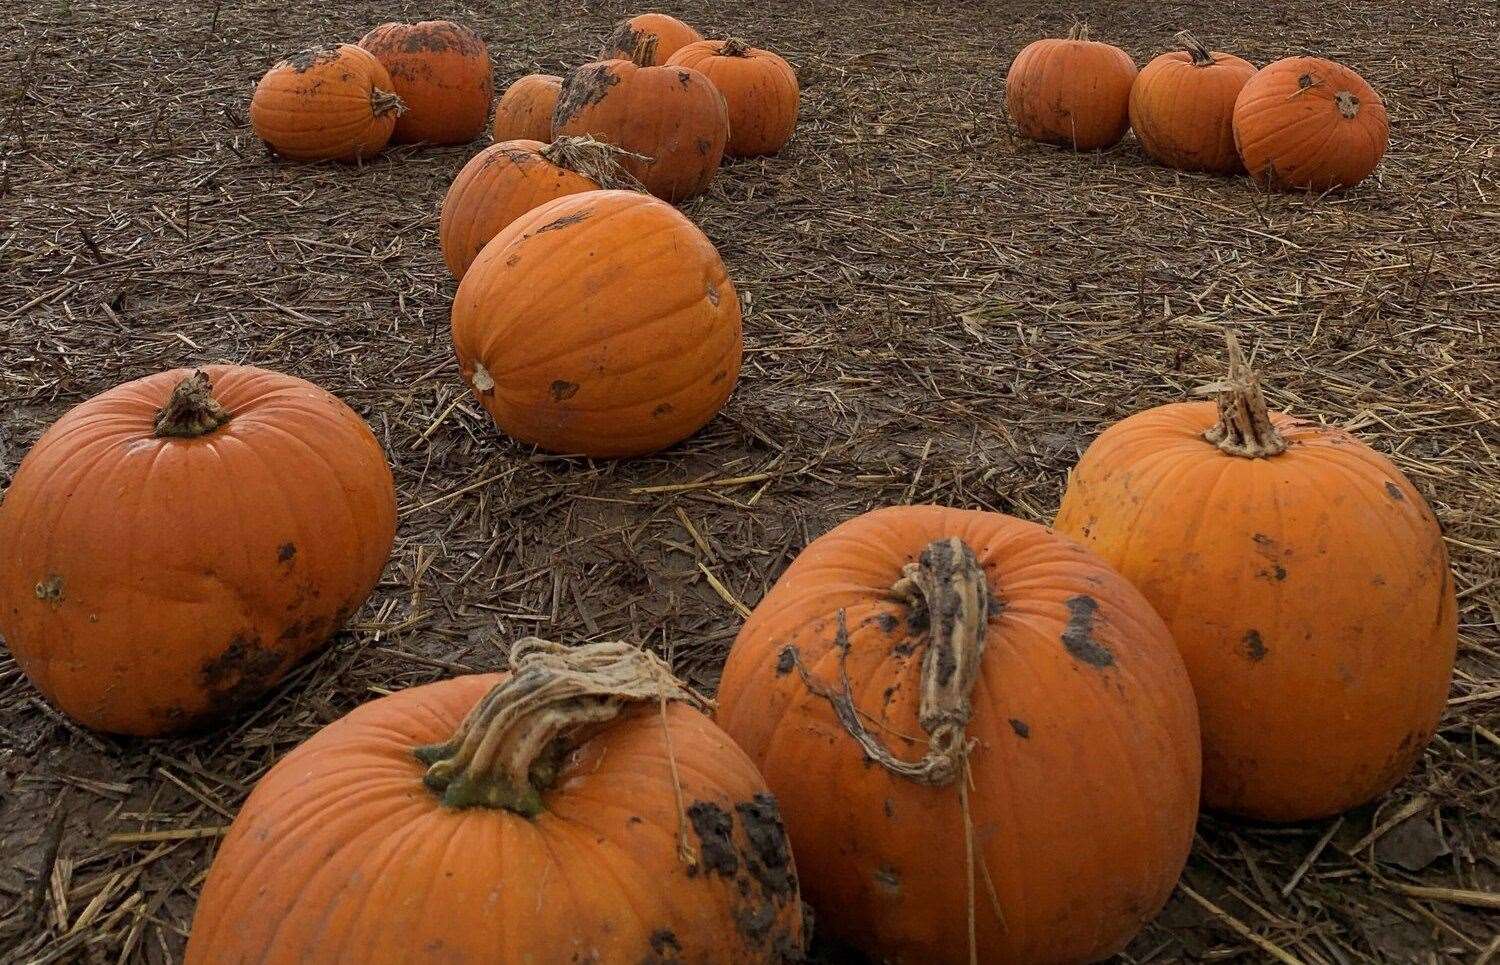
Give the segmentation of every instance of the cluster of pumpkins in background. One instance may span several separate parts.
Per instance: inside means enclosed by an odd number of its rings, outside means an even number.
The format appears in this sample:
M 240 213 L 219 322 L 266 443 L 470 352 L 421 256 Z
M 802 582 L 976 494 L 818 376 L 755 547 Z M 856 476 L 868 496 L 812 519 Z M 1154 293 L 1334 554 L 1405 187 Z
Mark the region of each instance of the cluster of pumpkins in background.
M 1357 73 L 1331 60 L 1309 56 L 1284 58 L 1259 70 L 1236 55 L 1210 50 L 1186 31 L 1176 35 L 1184 49 L 1160 55 L 1139 71 L 1131 56 L 1117 46 L 1090 40 L 1087 25 L 1075 24 L 1066 39 L 1040 39 L 1023 48 L 1007 74 L 1006 107 L 1012 123 L 1024 137 L 1089 152 L 1111 147 L 1133 128 L 1146 154 L 1160 164 L 1187 171 L 1248 175 L 1271 188 L 1323 191 L 1354 186 L 1376 169 L 1388 146 L 1388 119 L 1381 97 Z

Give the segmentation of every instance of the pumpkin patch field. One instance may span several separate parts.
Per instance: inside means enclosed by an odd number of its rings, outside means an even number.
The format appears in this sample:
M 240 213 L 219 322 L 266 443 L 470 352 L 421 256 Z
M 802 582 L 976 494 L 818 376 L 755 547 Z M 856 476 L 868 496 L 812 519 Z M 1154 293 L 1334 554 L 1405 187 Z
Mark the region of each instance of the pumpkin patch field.
M 52 0 L 6 8 L 0 33 L 0 963 L 920 963 L 1500 963 L 1500 85 L 1492 5 L 1478 0 L 1048 3 L 857 0 L 486 3 Z

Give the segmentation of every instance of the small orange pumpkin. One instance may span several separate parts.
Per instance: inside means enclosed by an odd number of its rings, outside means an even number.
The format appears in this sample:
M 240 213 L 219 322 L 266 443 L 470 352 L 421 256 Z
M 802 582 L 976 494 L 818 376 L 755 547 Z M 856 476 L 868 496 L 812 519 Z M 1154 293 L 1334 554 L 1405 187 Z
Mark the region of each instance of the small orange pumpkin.
M 675 52 L 688 45 L 704 39 L 699 32 L 680 20 L 662 13 L 646 13 L 633 16 L 619 23 L 604 43 L 598 60 L 631 59 L 646 41 L 655 41 L 645 66 L 662 66 Z
M 783 148 L 795 131 L 799 101 L 799 90 L 795 71 L 784 59 L 772 52 L 751 47 L 741 39 L 700 41 L 683 47 L 669 58 L 668 65 L 692 68 L 707 76 L 726 100 L 729 124 L 728 154 L 739 157 L 774 155 Z
M 251 367 L 217 366 L 161 373 L 108 390 L 65 413 L 28 452 L 0 506 L 0 632 L 28 679 L 66 714 L 89 727 L 120 734 L 153 735 L 192 729 L 244 707 L 272 687 L 300 658 L 322 645 L 367 598 L 389 556 L 395 529 L 395 491 L 383 451 L 363 421 L 336 397 L 301 379 Z
M 555 75 L 531 74 L 519 78 L 506 90 L 497 103 L 492 133 L 496 142 L 515 140 L 533 140 L 545 143 L 552 141 L 552 117 L 563 79 Z
M 720 684 L 717 720 L 759 767 L 778 799 L 819 926 L 880 962 L 1095 962 L 1119 950 L 1167 902 L 1189 852 L 1197 813 L 1200 749 L 1193 691 L 1167 629 L 1140 593 L 1091 552 L 1035 524 L 992 513 L 913 505 L 877 510 L 844 523 L 806 547 L 758 605 L 734 643 Z
M 275 765 L 255 787 L 218 850 L 199 900 L 185 956 L 188 965 L 246 961 L 278 965 L 336 961 L 386 965 L 439 961 L 456 965 L 524 965 L 539 962 L 703 962 L 760 965 L 802 960 L 802 913 L 795 868 L 776 803 L 750 761 L 693 703 L 698 701 L 653 655 L 624 643 L 599 643 L 571 648 L 530 638 L 512 648 L 511 673 L 465 676 L 414 688 L 367 703 L 321 730 Z
M 1277 61 L 1260 70 L 1241 90 L 1233 112 L 1233 130 L 1238 151 L 1251 177 L 1268 186 L 1286 189 L 1322 191 L 1355 186 L 1376 169 L 1388 146 L 1388 116 L 1380 95 L 1354 71 L 1333 61 L 1314 57 L 1294 57 Z
M 1169 404 L 1138 413 L 1108 428 L 1088 448 L 1071 476 L 1055 526 L 1095 550 L 1142 590 L 1172 630 L 1196 688 L 1204 732 L 1204 807 L 1261 820 L 1300 821 L 1326 817 L 1376 798 L 1406 775 L 1432 735 L 1445 706 L 1456 648 L 1456 600 L 1444 545 L 1435 517 L 1397 467 L 1344 431 L 1269 411 L 1256 381 L 1232 344 L 1230 374 L 1216 407 L 1212 402 Z
M 276 155 L 299 161 L 358 161 L 378 154 L 388 143 L 404 102 L 393 92 L 392 80 L 383 66 L 367 50 L 344 43 L 335 47 L 318 47 L 294 55 L 274 65 L 260 80 L 251 99 L 250 118 L 252 129 Z
M 512 222 L 485 246 L 461 281 L 452 309 L 452 334 L 462 376 L 502 430 L 520 440 L 556 452 L 603 457 L 638 455 L 673 445 L 705 425 L 726 401 L 737 380 L 743 352 L 739 298 L 712 243 L 672 206 L 639 192 L 612 190 L 575 194 L 543 204 Z
M 1244 169 L 1234 142 L 1233 115 L 1236 98 L 1256 69 L 1250 62 L 1231 54 L 1210 50 L 1185 30 L 1176 35 L 1184 50 L 1161 54 L 1140 71 L 1131 89 L 1129 104 L 1130 124 L 1147 155 L 1163 165 L 1187 171 L 1202 171 L 1221 174 L 1243 173 Z
M 472 30 L 449 21 L 425 21 L 414 24 L 392 22 L 375 27 L 361 39 L 360 46 L 373 54 L 389 72 L 395 91 L 407 108 L 397 122 L 391 139 L 397 143 L 457 144 L 470 142 L 484 130 L 494 92 L 489 55 L 483 40 Z
M 1129 96 L 1138 69 L 1130 56 L 1117 46 L 1089 40 L 1089 26 L 1075 22 L 1066 39 L 1042 39 L 1029 44 L 1018 55 L 1007 72 L 1005 102 L 1009 118 L 1019 133 L 1028 139 L 1070 147 L 1078 151 L 1096 151 L 1117 144 L 1129 128 Z

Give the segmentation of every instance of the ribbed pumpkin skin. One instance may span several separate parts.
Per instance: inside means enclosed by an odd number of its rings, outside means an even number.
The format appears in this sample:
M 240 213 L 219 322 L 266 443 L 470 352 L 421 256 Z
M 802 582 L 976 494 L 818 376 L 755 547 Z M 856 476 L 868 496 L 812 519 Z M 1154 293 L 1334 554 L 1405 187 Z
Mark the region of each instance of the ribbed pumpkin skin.
M 360 46 L 373 54 L 389 72 L 395 90 L 408 108 L 397 121 L 391 139 L 397 143 L 461 144 L 474 140 L 485 128 L 493 95 L 489 53 L 482 39 L 471 30 L 449 21 L 425 21 L 414 24 L 386 23 L 371 30 L 360 40 Z
M 117 387 L 74 407 L 46 432 L 23 460 L 0 509 L 0 633 L 30 680 L 65 713 L 89 727 L 121 734 L 152 735 L 193 728 L 241 707 L 273 686 L 298 659 L 320 646 L 365 601 L 387 560 L 394 535 L 395 506 L 392 477 L 380 446 L 361 419 L 337 398 L 303 380 L 251 367 L 208 366 L 215 397 L 234 414 L 229 422 L 202 438 L 154 438 L 153 419 L 189 370 L 168 371 Z
M 545 143 L 552 141 L 552 117 L 563 79 L 555 75 L 533 74 L 521 77 L 508 87 L 497 103 L 492 133 L 496 143 L 512 140 L 533 140 Z
M 915 761 L 925 749 L 916 709 L 926 631 L 908 630 L 908 609 L 892 597 L 891 587 L 930 541 L 962 537 L 983 564 L 1000 607 L 992 614 L 973 704 L 970 802 L 975 841 L 992 878 L 1006 925 L 995 920 L 982 872 L 976 871 L 977 947 L 979 962 L 1078 962 L 1098 960 L 1120 949 L 1166 902 L 1189 852 L 1197 810 L 1199 751 L 1196 711 L 1187 676 L 1165 627 L 1137 592 L 1093 554 L 1042 527 L 996 514 L 918 505 L 877 510 L 844 523 L 806 548 L 757 607 L 735 641 L 720 684 L 717 720 L 761 769 L 778 800 L 798 859 L 804 898 L 816 909 L 818 925 L 882 962 L 968 963 L 965 836 L 958 787 L 922 787 L 868 762 L 823 699 L 813 696 L 782 652 L 795 645 L 804 666 L 823 686 L 839 690 L 839 613 L 847 630 L 847 672 L 866 725 L 901 758 Z
M 650 66 L 660 66 L 668 62 L 671 56 L 684 47 L 704 39 L 698 31 L 680 20 L 662 13 L 647 13 L 634 16 L 618 24 L 601 48 L 599 60 L 630 59 L 642 40 L 653 37 L 658 40 Z
M 1233 110 L 1240 91 L 1257 69 L 1249 62 L 1235 55 L 1212 51 L 1213 63 L 1199 65 L 1187 51 L 1175 51 L 1160 55 L 1143 68 L 1132 85 L 1129 103 L 1130 124 L 1147 155 L 1160 164 L 1182 170 L 1226 174 L 1243 173 L 1244 169 L 1233 139 Z
M 1267 821 L 1301 821 L 1332 815 L 1370 800 L 1399 782 L 1422 752 L 1444 708 L 1456 646 L 1456 605 L 1446 552 L 1435 520 L 1417 492 L 1393 464 L 1346 433 L 1272 413 L 1273 424 L 1292 445 L 1281 455 L 1255 460 L 1227 455 L 1201 437 L 1217 416 L 1212 403 L 1181 403 L 1140 412 L 1111 427 L 1091 444 L 1074 471 L 1055 525 L 1103 556 L 1139 587 L 1170 626 L 1193 678 L 1204 728 L 1204 807 Z
M 486 243 L 512 221 L 541 204 L 563 196 L 599 189 L 599 185 L 588 177 L 552 163 L 540 153 L 546 145 L 534 140 L 515 140 L 490 146 L 470 160 L 455 178 L 443 202 L 440 215 L 439 238 L 445 262 L 455 279 L 461 279 Z
M 739 298 L 713 245 L 689 220 L 669 205 L 635 191 L 599 191 L 569 196 L 544 204 L 509 224 L 485 247 L 463 278 L 454 301 L 451 329 L 462 375 L 502 430 L 517 439 L 552 451 L 604 457 L 636 455 L 664 448 L 696 432 L 720 410 L 737 381 L 743 352 Z M 482 365 L 494 386 L 475 385 L 477 365 Z
M 1388 116 L 1381 97 L 1357 73 L 1335 62 L 1313 57 L 1296 57 L 1277 61 L 1260 70 L 1243 88 L 1234 107 L 1233 126 L 1237 149 L 1250 176 L 1267 185 L 1284 189 L 1321 191 L 1354 186 L 1372 173 L 1388 147 Z
M 569 73 L 564 80 L 553 119 L 553 135 L 587 135 L 653 160 L 643 161 L 622 156 L 620 165 L 659 198 L 675 203 L 695 196 L 706 190 L 718 168 L 730 135 L 726 103 L 710 80 L 697 71 L 682 67 L 638 67 L 627 59 L 582 65 Z
M 723 56 L 725 40 L 705 40 L 685 46 L 668 60 L 668 65 L 691 68 L 707 76 L 725 99 L 729 124 L 728 154 L 738 157 L 774 155 L 789 141 L 796 127 L 799 102 L 799 89 L 795 71 L 784 59 L 772 52 L 749 47 L 743 56 Z
M 376 91 L 392 92 L 393 84 L 388 72 L 366 50 L 345 43 L 334 48 L 317 48 L 297 54 L 276 64 L 260 80 L 251 100 L 250 117 L 253 132 L 281 157 L 303 161 L 354 161 L 377 155 L 389 141 L 396 122 L 396 106 L 380 104 Z
M 1118 47 L 1094 41 L 1069 39 L 1042 39 L 1027 45 L 1014 60 L 1007 74 L 1005 101 L 1008 115 L 1020 134 L 1029 139 L 1085 151 L 1101 150 L 1119 142 L 1129 128 L 1129 94 L 1138 70 L 1131 57 Z
M 454 965 L 657 961 L 779 963 L 777 949 L 801 947 L 801 909 L 795 893 L 768 895 L 746 860 L 753 851 L 738 804 L 753 803 L 766 788 L 750 762 L 707 717 L 680 704 L 668 704 L 666 722 L 687 808 L 708 801 L 732 817 L 736 874 L 688 870 L 677 855 L 679 821 L 662 717 L 655 707 L 621 718 L 572 752 L 534 820 L 498 808 L 449 809 L 422 782 L 425 767 L 412 754 L 413 747 L 443 742 L 501 675 L 471 675 L 422 686 L 367 703 L 321 730 L 272 768 L 247 799 L 218 852 L 198 904 L 186 955 L 188 965 L 255 962 L 261 965 L 446 963 Z M 689 826 L 688 842 L 701 853 L 702 842 Z M 760 915 L 764 929 L 741 927 Z

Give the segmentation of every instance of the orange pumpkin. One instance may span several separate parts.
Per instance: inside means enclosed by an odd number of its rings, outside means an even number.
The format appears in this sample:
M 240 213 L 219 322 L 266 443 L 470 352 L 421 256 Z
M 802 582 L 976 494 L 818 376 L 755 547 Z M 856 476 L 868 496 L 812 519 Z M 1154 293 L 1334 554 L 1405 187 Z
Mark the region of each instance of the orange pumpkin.
M 1299 821 L 1329 816 L 1379 796 L 1406 775 L 1431 736 L 1444 709 L 1456 647 L 1456 602 L 1438 523 L 1417 491 L 1394 465 L 1344 431 L 1268 411 L 1258 386 L 1233 349 L 1230 377 L 1218 402 L 1170 404 L 1138 413 L 1107 429 L 1090 445 L 1071 477 L 1055 526 L 1099 553 L 1139 587 L 1170 626 L 1194 680 L 1204 730 L 1204 807 L 1262 820 Z
M 673 207 L 640 192 L 613 190 L 570 195 L 544 204 L 513 221 L 485 246 L 461 281 L 453 306 L 451 332 L 462 375 L 501 429 L 517 439 L 552 451 L 602 457 L 637 455 L 671 446 L 706 424 L 724 404 L 737 381 L 742 355 L 741 313 L 737 294 L 714 247 L 696 226 Z
M 1234 139 L 1246 169 L 1255 180 L 1272 187 L 1321 191 L 1355 186 L 1375 169 L 1388 147 L 1388 117 L 1381 97 L 1356 72 L 1335 62 L 1315 57 L 1296 57 L 1279 60 L 1262 69 L 1244 86 L 1234 106 L 1233 121 Z
M 1019 133 L 1028 139 L 1070 147 L 1078 151 L 1095 151 L 1117 144 L 1129 128 L 1129 96 L 1138 69 L 1130 56 L 1118 47 L 1089 40 L 1089 26 L 1075 22 L 1066 39 L 1042 39 L 1027 45 L 1016 58 L 1007 72 L 1005 102 L 1009 118 Z
M 687 45 L 703 40 L 702 34 L 682 21 L 663 13 L 646 13 L 634 16 L 619 23 L 602 46 L 598 60 L 631 59 L 646 41 L 655 41 L 647 66 L 662 66 L 676 52 Z
M 1233 115 L 1237 95 L 1257 69 L 1246 60 L 1230 54 L 1210 50 L 1185 30 L 1176 36 L 1185 49 L 1163 54 L 1151 61 L 1134 80 L 1129 99 L 1129 121 L 1146 154 L 1161 164 L 1183 170 L 1227 174 L 1242 173 L 1244 169 L 1234 142 Z
M 717 720 L 757 764 L 780 801 L 817 925 L 881 962 L 1092 962 L 1118 951 L 1167 901 L 1186 859 L 1194 832 L 1200 772 L 1196 711 L 1188 678 L 1165 626 L 1139 593 L 1095 555 L 1037 525 L 994 513 L 917 506 L 881 509 L 850 520 L 806 547 L 759 604 L 734 643 L 720 684 Z
M 273 686 L 298 660 L 324 643 L 367 598 L 388 558 L 394 534 L 395 509 L 392 478 L 380 446 L 361 419 L 334 396 L 300 379 L 250 367 L 211 366 L 165 372 L 114 388 L 71 409 L 46 432 L 25 457 L 0 508 L 0 632 L 29 680 L 65 713 L 89 727 L 120 734 L 153 735 L 194 728 L 243 707 Z
M 373 54 L 389 72 L 395 91 L 408 108 L 397 121 L 392 137 L 396 143 L 460 144 L 470 142 L 484 130 L 493 96 L 493 83 L 488 52 L 483 40 L 471 30 L 449 21 L 425 21 L 414 24 L 390 22 L 374 28 L 361 39 L 360 46 Z
M 534 140 L 546 143 L 552 141 L 552 118 L 562 81 L 559 76 L 543 74 L 530 74 L 515 80 L 497 102 L 492 132 L 495 142 L 514 140 Z
M 413 688 L 363 705 L 318 732 L 272 768 L 249 796 L 219 850 L 200 897 L 186 953 L 188 965 L 251 961 L 271 965 L 340 961 L 385 965 L 423 961 L 470 965 L 519 965 L 536 962 L 659 962 L 772 963 L 801 959 L 802 919 L 796 873 L 776 804 L 752 765 L 654 656 L 624 643 L 602 643 L 570 648 L 530 638 L 514 645 L 511 675 L 473 675 Z
M 295 161 L 356 161 L 376 155 L 387 145 L 403 105 L 385 68 L 363 48 L 345 44 L 334 47 L 318 47 L 296 54 L 276 64 L 260 80 L 251 99 L 250 116 L 252 130 L 276 154 Z
M 705 74 L 726 100 L 729 127 L 728 153 L 739 158 L 777 154 L 791 137 L 796 126 L 799 100 L 799 90 L 795 71 L 784 59 L 772 52 L 751 47 L 740 39 L 700 41 L 686 46 L 671 56 L 667 65 L 691 68 Z
M 640 66 L 651 63 L 655 40 L 642 42 L 634 61 L 621 59 L 588 64 L 571 71 L 564 80 L 552 122 L 555 135 L 588 135 L 643 157 L 622 159 L 622 166 L 656 196 L 675 203 L 704 192 L 718 169 L 730 133 L 725 100 L 707 77 L 689 68 Z

